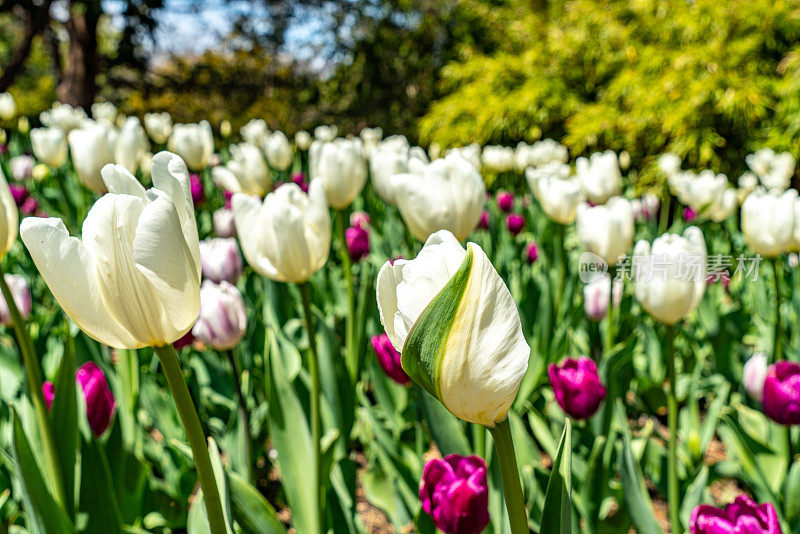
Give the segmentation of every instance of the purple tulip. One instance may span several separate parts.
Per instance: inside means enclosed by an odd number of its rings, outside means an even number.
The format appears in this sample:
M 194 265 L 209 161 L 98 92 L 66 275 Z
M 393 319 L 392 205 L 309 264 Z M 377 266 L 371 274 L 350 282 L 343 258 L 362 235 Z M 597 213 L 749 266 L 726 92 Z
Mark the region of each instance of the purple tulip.
M 684 208 L 683 213 L 683 219 L 688 222 L 692 222 L 697 218 L 698 214 L 697 212 L 690 207 L 688 207 L 688 206 Z
M 205 195 L 202 182 L 200 176 L 193 172 L 190 176 L 190 187 L 191 195 L 193 200 L 194 206 L 200 206 L 205 200 Z
M 369 232 L 364 226 L 356 225 L 346 229 L 345 234 L 345 238 L 350 258 L 354 262 L 358 262 L 369 254 L 370 250 Z
M 759 506 L 746 495 L 739 495 L 734 501 L 721 509 L 710 505 L 700 505 L 694 508 L 690 520 L 690 529 L 692 534 L 782 534 L 782 532 L 776 511 L 771 503 L 765 503 Z
M 32 299 L 29 285 L 26 279 L 22 275 L 10 274 L 5 274 L 4 277 L 11 293 L 15 304 L 23 319 L 27 319 L 31 313 L 32 307 Z M 2 295 L 0 295 L 0 324 L 9 325 L 13 324 L 10 311 L 6 302 Z
M 532 241 L 526 245 L 525 256 L 526 259 L 529 264 L 533 264 L 538 260 L 539 256 L 539 249 L 537 243 Z
M 308 193 L 309 183 L 306 178 L 305 174 L 301 171 L 297 171 L 291 175 L 291 181 L 300 187 L 303 192 Z
M 55 396 L 55 391 L 54 384 L 49 381 L 45 381 L 42 386 L 42 391 L 47 410 L 50 410 Z
M 502 191 L 497 194 L 496 199 L 497 204 L 499 209 L 504 212 L 509 213 L 513 209 L 514 201 L 514 195 L 506 191 Z
M 364 211 L 356 211 L 350 214 L 350 226 L 356 226 L 367 227 L 371 225 L 371 219 L 368 213 Z
M 195 338 L 193 334 L 191 328 L 187 333 L 173 343 L 174 349 L 179 350 L 187 346 L 191 346 L 194 342 Z
M 21 207 L 30 194 L 25 186 L 20 184 L 15 184 L 11 183 L 13 184 L 9 184 L 9 189 L 17 207 Z
M 489 215 L 488 211 L 484 210 L 483 210 L 481 214 L 479 222 L 478 227 L 482 229 L 489 229 Z
M 419 495 L 423 510 L 432 517 L 436 526 L 446 534 L 480 534 L 489 522 L 488 501 L 487 467 L 483 459 L 476 456 L 463 457 L 454 453 L 442 459 L 432 459 L 425 466 L 419 490 Z
M 225 350 L 233 348 L 240 342 L 247 330 L 247 319 L 243 297 L 237 288 L 224 280 L 219 285 L 207 279 L 202 284 L 200 294 L 201 304 L 199 317 L 192 329 L 192 335 L 217 350 Z
M 785 361 L 778 361 L 768 368 L 762 391 L 762 404 L 764 413 L 772 420 L 783 425 L 800 425 L 800 363 Z
M 401 354 L 395 349 L 386 333 L 381 334 L 371 337 L 371 342 L 376 354 L 377 359 L 381 367 L 390 378 L 399 384 L 406 385 L 410 383 L 410 378 L 402 368 L 401 363 Z
M 232 200 L 233 192 L 232 192 L 228 190 L 224 190 L 223 193 L 225 200 L 224 204 L 224 208 L 227 210 L 231 210 L 232 208 Z
M 548 370 L 550 381 L 557 401 L 562 410 L 575 419 L 586 419 L 595 414 L 606 395 L 606 389 L 600 381 L 595 363 L 591 358 L 581 356 L 576 359 L 568 358 L 559 366 L 550 363 Z
M 23 202 L 20 206 L 20 212 L 24 215 L 34 215 L 38 211 L 39 205 L 37 200 L 32 196 L 28 196 Z
M 511 234 L 515 236 L 519 234 L 522 230 L 525 224 L 525 220 L 523 216 L 519 214 L 512 213 L 507 216 L 506 220 L 506 224 L 507 228 Z
M 108 429 L 115 409 L 115 400 L 102 371 L 94 362 L 88 362 L 79 368 L 76 374 L 76 379 L 83 391 L 89 425 L 95 436 L 100 436 Z
M 244 270 L 237 242 L 234 238 L 215 238 L 203 240 L 199 243 L 202 271 L 203 276 L 217 283 L 225 281 L 235 285 Z

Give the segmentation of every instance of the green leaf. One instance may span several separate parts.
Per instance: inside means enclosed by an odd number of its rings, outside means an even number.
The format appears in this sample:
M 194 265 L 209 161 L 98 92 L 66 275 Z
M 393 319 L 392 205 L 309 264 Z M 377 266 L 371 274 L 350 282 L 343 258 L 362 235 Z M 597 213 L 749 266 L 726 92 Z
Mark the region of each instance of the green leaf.
M 624 425 L 620 425 L 624 428 L 622 447 L 619 452 L 618 460 L 624 497 L 634 526 L 640 534 L 663 534 L 655 518 L 653 506 L 645 486 L 644 479 L 631 447 L 630 430 Z M 618 413 L 618 420 L 624 420 L 624 413 Z M 621 401 L 617 406 L 618 412 L 622 412 Z
M 681 521 L 684 525 L 688 525 L 691 517 L 691 514 L 695 507 L 704 502 L 704 494 L 708 482 L 709 474 L 709 469 L 707 465 L 703 465 L 695 479 L 687 490 L 680 508 L 680 513 Z
M 78 442 L 78 412 L 76 392 L 75 367 L 74 353 L 70 350 L 65 350 L 55 383 L 55 395 L 49 416 L 59 460 L 66 493 L 66 507 L 68 514 L 72 515 L 74 507 L 75 467 Z
M 407 337 L 401 356 L 401 365 L 408 375 L 419 385 L 436 398 L 441 399 L 439 374 L 441 369 L 441 357 L 467 285 L 472 267 L 472 253 L 470 248 L 458 270 L 444 287 L 428 305 L 413 326 Z
M 786 519 L 792 525 L 800 520 L 800 460 L 796 460 L 792 466 L 787 477 L 785 501 L 786 505 L 785 509 Z
M 417 388 L 417 392 L 433 439 L 443 455 L 453 454 L 468 455 L 472 451 L 459 420 L 451 413 L 435 398 L 422 388 Z
M 572 455 L 571 422 L 567 417 L 546 490 L 540 532 L 552 533 L 571 534 L 571 519 L 572 514 L 571 491 Z
M 213 439 L 208 439 L 208 450 L 217 487 L 223 510 L 224 520 L 227 534 L 233 534 L 231 515 L 231 506 L 227 484 L 226 471 L 222 464 L 218 447 L 216 443 Z M 210 534 L 210 528 L 207 516 L 207 511 L 201 488 L 197 494 L 193 504 L 189 512 L 187 523 L 187 532 L 190 534 Z
M 12 410 L 13 441 L 12 446 L 14 459 L 22 487 L 22 497 L 25 504 L 28 530 L 34 534 L 75 534 L 76 531 L 63 508 L 58 505 L 49 492 L 33 453 L 15 410 Z
M 227 480 L 231 501 L 233 518 L 241 528 L 244 534 L 285 534 L 286 530 L 278 518 L 274 509 L 259 491 L 240 476 L 230 470 L 227 475 Z
M 95 438 L 91 437 L 83 442 L 81 468 L 81 511 L 85 513 L 88 518 L 87 526 L 81 531 L 87 534 L 111 534 L 121 532 L 122 521 L 119 505 L 116 499 L 117 493 L 113 485 L 108 462 L 104 452 Z

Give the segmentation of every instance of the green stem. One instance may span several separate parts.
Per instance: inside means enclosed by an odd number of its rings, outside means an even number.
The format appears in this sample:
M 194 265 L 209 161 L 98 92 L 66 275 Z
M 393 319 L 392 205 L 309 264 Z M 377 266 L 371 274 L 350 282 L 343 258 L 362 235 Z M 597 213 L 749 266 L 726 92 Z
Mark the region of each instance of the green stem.
M 192 399 L 188 390 L 178 358 L 172 345 L 166 345 L 153 348 L 157 354 L 184 428 L 192 452 L 200 483 L 203 493 L 211 534 L 226 534 L 226 527 L 218 487 L 208 452 L 206 438 Z
M 338 221 L 340 244 L 339 251 L 347 289 L 347 306 L 345 347 L 346 361 L 348 370 L 354 383 L 357 379 L 358 368 L 357 356 L 354 345 L 355 337 L 355 308 L 354 291 L 351 260 L 345 234 L 347 226 L 346 214 L 344 210 L 337 210 L 336 216 Z
M 486 431 L 484 426 L 479 424 L 475 424 L 474 429 L 476 433 L 475 436 L 475 454 L 482 457 L 486 457 Z
M 658 235 L 661 235 L 666 232 L 668 225 L 669 219 L 672 200 L 672 197 L 669 191 L 667 190 L 665 201 L 661 207 L 660 220 L 659 222 Z
M 789 463 L 788 465 L 790 469 L 791 468 L 795 455 L 792 438 L 792 426 L 786 426 L 787 451 Z
M 504 494 L 512 534 L 529 534 L 525 502 L 520 481 L 516 457 L 508 419 L 498 423 L 494 427 L 489 429 L 492 435 L 499 463 Z
M 781 357 L 781 321 L 780 317 L 781 295 L 781 283 L 780 262 L 778 257 L 772 259 L 772 263 L 774 280 L 775 299 L 774 320 L 773 349 L 773 356 L 772 361 L 778 361 Z
M 252 483 L 254 483 L 253 477 L 252 460 L 252 447 L 250 433 L 251 426 L 249 413 L 243 388 L 241 382 L 241 374 L 233 350 L 229 349 L 225 353 L 231 366 L 239 407 L 239 411 L 240 425 L 242 429 L 244 450 L 243 452 L 245 460 L 245 470 L 246 478 Z
M 321 392 L 315 329 L 314 321 L 311 309 L 311 290 L 308 282 L 299 284 L 309 343 L 309 369 L 311 377 L 310 405 L 311 417 L 311 429 L 314 452 L 311 479 L 310 484 L 319 490 L 315 492 L 316 502 L 312 508 L 318 513 L 316 524 L 322 525 L 323 484 L 321 468 L 321 427 L 320 400 Z
M 676 391 L 676 379 L 674 346 L 675 330 L 675 325 L 667 325 L 665 339 L 665 353 L 667 368 L 668 389 L 667 393 L 668 425 L 669 434 L 668 439 L 668 489 L 669 515 L 673 534 L 681 532 L 679 513 L 680 501 L 677 468 L 677 437 L 678 409 Z
M 43 381 L 38 359 L 36 355 L 34 346 L 21 314 L 18 309 L 6 281 L 2 268 L 0 268 L 0 289 L 9 309 L 18 345 L 24 364 L 29 391 L 34 408 L 41 438 L 43 442 L 47 467 L 54 492 L 54 499 L 62 505 L 67 506 L 66 491 L 60 468 L 60 461 L 48 415 L 42 388 Z

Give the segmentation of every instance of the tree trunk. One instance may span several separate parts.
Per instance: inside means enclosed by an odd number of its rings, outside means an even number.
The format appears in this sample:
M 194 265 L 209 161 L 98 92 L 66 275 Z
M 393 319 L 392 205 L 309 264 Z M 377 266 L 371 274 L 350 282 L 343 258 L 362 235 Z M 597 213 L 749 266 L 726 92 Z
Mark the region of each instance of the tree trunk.
M 29 55 L 34 38 L 46 28 L 49 21 L 49 11 L 52 0 L 47 0 L 39 7 L 34 7 L 31 5 L 30 9 L 26 9 L 23 17 L 24 23 L 23 34 L 19 46 L 12 57 L 8 65 L 4 66 L 0 78 L 0 92 L 5 92 L 13 83 L 17 77 L 23 70 L 26 61 Z
M 63 67 L 63 78 L 57 89 L 57 95 L 59 100 L 64 103 L 82 107 L 88 112 L 96 94 L 96 77 L 98 68 L 97 45 L 97 27 L 101 9 L 99 0 L 83 2 L 72 0 L 70 4 L 70 16 L 65 25 L 69 38 L 69 45 L 66 63 Z

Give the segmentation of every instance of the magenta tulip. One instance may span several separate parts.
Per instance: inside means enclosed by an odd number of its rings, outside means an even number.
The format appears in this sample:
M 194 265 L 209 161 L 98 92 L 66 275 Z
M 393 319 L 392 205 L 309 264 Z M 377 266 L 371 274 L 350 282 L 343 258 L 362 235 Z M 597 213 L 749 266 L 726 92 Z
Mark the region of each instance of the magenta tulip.
M 513 209 L 514 201 L 514 195 L 506 191 L 502 191 L 497 194 L 496 198 L 497 204 L 500 210 L 507 213 Z
M 525 220 L 523 216 L 519 214 L 512 214 L 507 215 L 506 224 L 507 228 L 512 235 L 518 235 L 522 230 L 525 224 Z
M 384 372 L 393 380 L 399 384 L 406 385 L 410 383 L 410 378 L 402 368 L 400 354 L 393 346 L 386 333 L 371 337 L 371 342 L 376 354 L 377 359 Z
M 576 359 L 568 358 L 559 366 L 550 363 L 548 370 L 550 381 L 557 401 L 562 410 L 575 419 L 587 419 L 596 413 L 600 405 L 606 396 L 606 389 L 600 381 L 595 363 L 591 358 L 581 356 Z
M 683 213 L 683 219 L 687 221 L 688 222 L 692 222 L 697 218 L 698 214 L 697 212 L 690 207 L 689 208 L 688 206 L 684 208 Z
M 42 386 L 42 390 L 45 403 L 48 410 L 50 410 L 55 396 L 55 391 L 54 384 L 49 381 L 45 381 Z
M 446 534 L 480 534 L 489 522 L 488 500 L 487 468 L 484 459 L 476 456 L 463 457 L 454 453 L 442 459 L 432 459 L 425 465 L 419 491 L 423 511 L 432 517 L 436 526 Z
M 356 226 L 367 227 L 371 225 L 371 219 L 368 213 L 364 211 L 356 211 L 350 214 L 350 226 Z
M 539 256 L 539 249 L 537 243 L 532 241 L 532 242 L 528 243 L 526 247 L 525 254 L 526 261 L 530 264 L 534 263 L 538 260 Z
M 100 436 L 108 429 L 115 409 L 115 400 L 102 371 L 94 362 L 88 362 L 79 368 L 76 374 L 76 380 L 82 389 L 85 401 L 88 421 L 91 429 L 95 436 Z
M 205 199 L 205 193 L 203 188 L 203 184 L 199 175 L 194 173 L 190 174 L 190 190 L 194 205 L 197 206 L 201 205 Z
M 478 227 L 482 229 L 488 229 L 489 227 L 489 215 L 488 211 L 484 210 L 483 210 L 481 214 L 479 222 Z
M 369 254 L 370 250 L 369 231 L 365 226 L 359 225 L 355 225 L 346 229 L 345 234 L 345 238 L 349 255 L 352 261 L 357 262 L 364 258 Z
M 800 425 L 800 363 L 785 361 L 778 361 L 769 367 L 763 386 L 762 397 L 763 412 L 772 420 L 783 425 Z
M 782 532 L 776 511 L 771 503 L 765 503 L 759 506 L 751 499 L 744 495 L 740 495 L 730 504 L 721 509 L 710 505 L 699 505 L 693 510 L 690 520 L 690 529 L 692 534 L 782 534 Z

